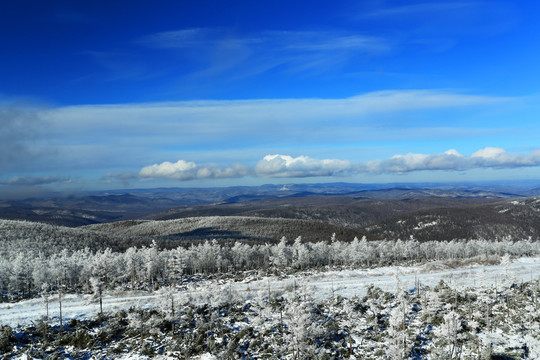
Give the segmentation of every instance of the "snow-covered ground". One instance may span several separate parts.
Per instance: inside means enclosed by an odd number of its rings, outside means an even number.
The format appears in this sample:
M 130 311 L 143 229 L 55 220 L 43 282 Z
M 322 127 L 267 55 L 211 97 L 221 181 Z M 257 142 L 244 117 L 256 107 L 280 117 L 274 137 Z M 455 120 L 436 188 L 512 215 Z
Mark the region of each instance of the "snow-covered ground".
M 424 286 L 432 286 L 443 280 L 454 287 L 463 286 L 481 288 L 495 286 L 509 281 L 520 282 L 535 279 L 540 275 L 540 257 L 515 259 L 507 265 L 495 265 L 491 266 L 475 265 L 453 269 L 444 268 L 444 263 L 430 263 L 419 266 L 395 266 L 361 270 L 328 271 L 292 276 L 282 279 L 274 277 L 230 283 L 226 282 L 206 281 L 195 284 L 186 291 L 178 292 L 178 296 L 185 299 L 189 296 L 194 301 L 198 302 L 223 294 L 232 293 L 246 297 L 265 292 L 287 292 L 301 286 L 308 286 L 317 298 L 340 295 L 347 297 L 364 295 L 368 286 L 372 284 L 386 291 L 395 291 L 398 286 L 409 289 L 414 287 L 417 281 Z M 34 299 L 15 303 L 0 303 L 0 324 L 7 324 L 13 327 L 35 322 L 45 315 L 46 307 L 42 299 Z M 139 292 L 108 293 L 103 299 L 103 310 L 109 312 L 134 307 L 155 307 L 160 297 L 159 293 Z M 99 312 L 99 305 L 88 295 L 76 295 L 71 294 L 63 296 L 62 311 L 64 319 L 92 317 Z M 57 297 L 51 297 L 49 304 L 49 315 L 58 322 L 59 306 Z
M 489 287 L 507 281 L 521 282 L 536 279 L 540 274 L 540 257 L 515 259 L 507 265 L 494 265 L 490 266 L 476 265 L 452 269 L 437 269 L 445 266 L 441 263 L 431 263 L 419 266 L 395 266 L 361 270 L 330 271 L 295 277 L 280 280 L 272 278 L 245 283 L 237 283 L 233 285 L 235 290 L 240 292 L 259 291 L 267 290 L 269 285 L 271 290 L 291 289 L 302 284 L 312 287 L 315 291 L 315 297 L 321 298 L 340 295 L 347 297 L 365 295 L 366 288 L 371 284 L 384 290 L 394 292 L 399 284 L 402 288 L 413 289 L 417 280 L 423 286 L 432 286 L 443 280 L 454 287 Z

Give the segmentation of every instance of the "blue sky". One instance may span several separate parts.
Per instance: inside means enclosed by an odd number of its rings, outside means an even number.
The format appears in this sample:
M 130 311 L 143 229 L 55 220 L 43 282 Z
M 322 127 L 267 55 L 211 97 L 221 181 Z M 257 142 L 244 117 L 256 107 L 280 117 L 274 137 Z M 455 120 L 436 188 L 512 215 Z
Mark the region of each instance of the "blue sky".
M 0 124 L 0 187 L 3 195 L 17 193 L 30 194 L 44 190 L 82 190 L 130 187 L 246 185 L 268 183 L 349 181 L 354 182 L 475 181 L 506 179 L 540 179 L 540 46 L 539 2 L 533 1 L 165 1 L 22 1 L 0 3 Z

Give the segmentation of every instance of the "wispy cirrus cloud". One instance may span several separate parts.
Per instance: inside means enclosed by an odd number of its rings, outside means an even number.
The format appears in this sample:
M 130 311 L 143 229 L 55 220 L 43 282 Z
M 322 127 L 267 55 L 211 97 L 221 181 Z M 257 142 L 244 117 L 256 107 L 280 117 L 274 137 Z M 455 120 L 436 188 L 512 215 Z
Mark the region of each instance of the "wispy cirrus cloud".
M 458 1 L 382 2 L 360 2 L 356 11 L 350 11 L 345 17 L 354 23 L 365 25 L 374 24 L 370 28 L 376 29 L 380 23 L 389 24 L 383 27 L 384 31 L 392 28 L 393 32 L 384 32 L 387 36 L 387 41 L 393 44 L 398 51 L 409 50 L 417 51 L 421 49 L 434 53 L 449 52 L 459 44 L 474 38 L 485 38 L 510 31 L 519 21 L 520 16 L 516 11 L 515 4 L 505 1 L 459 0 Z
M 492 34 L 507 30 L 515 21 L 516 14 L 514 6 L 510 2 L 494 1 L 489 2 L 470 0 L 463 0 L 459 1 L 423 2 L 401 4 L 397 3 L 391 4 L 382 4 L 353 15 L 362 20 L 368 19 L 391 22 L 394 26 L 407 25 L 406 31 L 429 36 L 467 34 Z
M 199 69 L 194 71 L 191 75 L 200 76 L 216 75 L 227 72 L 227 76 L 232 78 L 256 75 L 280 67 L 282 71 L 302 72 L 308 70 L 327 71 L 332 70 L 332 66 L 345 63 L 359 55 L 375 55 L 387 52 L 391 49 L 390 43 L 381 37 L 365 35 L 346 31 L 264 31 L 248 34 L 238 34 L 233 31 L 223 28 L 191 28 L 161 32 L 145 36 L 137 40 L 136 44 L 148 47 L 180 52 L 183 56 L 197 63 Z
M 385 18 L 392 17 L 401 18 L 405 16 L 423 17 L 427 15 L 431 15 L 446 14 L 450 13 L 455 16 L 460 16 L 459 13 L 470 11 L 473 9 L 481 8 L 480 2 L 468 1 L 462 1 L 454 2 L 448 1 L 446 2 L 426 2 L 401 5 L 379 7 L 367 12 L 361 13 L 361 17 L 368 17 Z
M 338 50 L 356 50 L 366 52 L 379 52 L 389 50 L 389 45 L 382 38 L 337 31 L 289 31 L 285 30 L 275 31 L 265 31 L 241 36 L 223 28 L 190 28 L 156 33 L 145 36 L 137 40 L 136 43 L 150 47 L 174 49 L 199 48 L 216 48 L 226 44 L 250 47 L 256 47 L 261 45 L 275 52 L 283 50 L 311 51 L 316 52 Z
M 166 31 L 150 34 L 142 37 L 136 40 L 135 43 L 149 47 L 160 48 L 167 48 L 171 49 L 180 48 L 190 48 L 213 47 L 219 45 L 220 39 L 224 37 L 223 31 L 216 28 L 190 28 L 184 29 L 170 31 Z

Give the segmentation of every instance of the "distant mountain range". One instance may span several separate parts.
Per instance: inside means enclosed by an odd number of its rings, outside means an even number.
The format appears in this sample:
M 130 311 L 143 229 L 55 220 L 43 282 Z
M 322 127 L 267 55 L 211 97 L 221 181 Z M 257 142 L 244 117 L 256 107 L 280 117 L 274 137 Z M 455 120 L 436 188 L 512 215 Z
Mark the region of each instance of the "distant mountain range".
M 252 241 L 275 241 L 278 236 L 302 236 L 300 230 L 313 241 L 328 238 L 333 231 L 343 236 L 342 240 L 363 236 L 374 239 L 394 239 L 445 240 L 475 238 L 498 239 L 510 236 L 516 238 L 538 237 L 540 233 L 540 199 L 535 198 L 540 192 L 537 182 L 517 182 L 513 183 L 465 184 L 351 184 L 347 183 L 268 185 L 247 187 L 203 188 L 174 188 L 140 189 L 93 192 L 18 200 L 0 201 L 0 218 L 4 219 L 32 221 L 71 227 L 131 220 L 167 220 L 212 217 L 217 227 L 185 229 L 181 227 L 174 233 L 153 233 L 163 239 L 201 240 L 205 237 L 223 239 L 242 239 Z M 262 219 L 280 219 L 281 224 L 276 227 L 276 222 Z M 262 220 L 237 221 L 241 218 Z M 312 229 L 320 229 L 320 236 Z M 133 233 L 136 237 L 147 236 Z

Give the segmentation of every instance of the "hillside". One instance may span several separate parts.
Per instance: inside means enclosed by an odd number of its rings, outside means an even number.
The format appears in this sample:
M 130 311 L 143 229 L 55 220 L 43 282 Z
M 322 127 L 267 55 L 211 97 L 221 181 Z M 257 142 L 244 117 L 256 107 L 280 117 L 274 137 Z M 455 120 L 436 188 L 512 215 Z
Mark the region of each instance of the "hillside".
M 350 195 L 326 196 L 317 195 L 238 202 L 239 203 L 224 202 L 216 204 L 179 207 L 173 208 L 150 215 L 144 218 L 158 220 L 165 220 L 189 217 L 206 216 L 251 216 L 267 218 L 278 218 L 297 219 L 320 222 L 357 229 L 364 227 L 401 214 L 427 209 L 450 207 L 460 208 L 479 205 L 491 204 L 501 200 L 492 198 L 461 198 L 426 196 L 410 198 L 390 199 L 366 198 L 359 196 L 355 193 Z
M 291 241 L 300 236 L 303 240 L 312 242 L 329 240 L 334 233 L 339 240 L 351 241 L 356 237 L 360 238 L 365 234 L 362 230 L 346 228 L 320 222 L 292 219 L 249 217 L 231 216 L 227 217 L 211 216 L 209 217 L 195 217 L 172 220 L 154 221 L 130 221 L 93 225 L 84 228 L 89 230 L 132 238 L 150 238 L 162 241 L 169 246 L 176 242 L 192 242 L 216 239 L 217 240 L 238 240 L 246 242 L 263 242 L 274 243 L 284 236 Z
M 87 248 L 94 250 L 102 250 L 109 248 L 115 251 L 123 251 L 131 246 L 142 244 L 139 240 L 133 241 L 111 234 L 101 233 L 80 228 L 73 228 L 26 221 L 4 220 L 0 220 L 0 255 L 4 256 L 8 253 L 35 254 L 40 254 L 45 257 L 60 253 L 64 250 L 69 251 L 81 250 Z
M 506 238 L 521 239 L 531 238 L 538 239 L 540 235 L 540 198 L 527 198 L 500 201 L 490 204 L 462 207 L 445 207 L 420 210 L 389 218 L 380 222 L 364 228 L 370 234 L 377 237 L 392 239 L 398 238 L 405 239 L 412 237 L 421 240 L 481 239 L 498 240 Z
M 73 228 L 26 221 L 0 220 L 0 255 L 20 253 L 32 253 L 47 256 L 60 253 L 64 250 L 75 251 L 87 248 L 94 251 L 109 248 L 114 251 L 121 252 L 132 246 L 150 246 L 154 240 L 163 248 L 173 248 L 215 239 L 220 242 L 237 241 L 255 243 L 276 243 L 284 236 L 291 241 L 302 235 L 303 241 L 328 241 L 335 232 L 337 240 L 352 241 L 355 236 L 361 238 L 365 233 L 361 230 L 345 228 L 318 222 L 289 219 L 272 219 L 241 217 L 205 217 L 203 218 L 192 218 L 164 221 L 124 221 Z
M 495 188 L 482 188 L 455 186 L 440 187 L 400 186 L 383 188 L 338 183 L 322 185 L 301 185 L 215 188 L 209 189 L 136 189 L 128 193 L 115 192 L 72 195 L 49 198 L 0 202 L 0 218 L 25 220 L 72 227 L 91 225 L 82 229 L 101 232 L 99 236 L 112 240 L 94 241 L 76 232 L 71 238 L 81 238 L 92 247 L 110 243 L 113 249 L 122 249 L 134 245 L 146 245 L 154 239 L 166 247 L 175 247 L 179 244 L 216 239 L 221 241 L 238 240 L 246 242 L 275 242 L 284 236 L 291 241 L 300 235 L 306 241 L 328 240 L 334 232 L 340 240 L 348 241 L 365 235 L 369 239 L 408 239 L 412 237 L 422 241 L 431 240 L 527 238 L 537 239 L 540 235 L 538 198 L 521 196 Z M 43 239 L 42 231 L 36 233 L 35 238 Z

